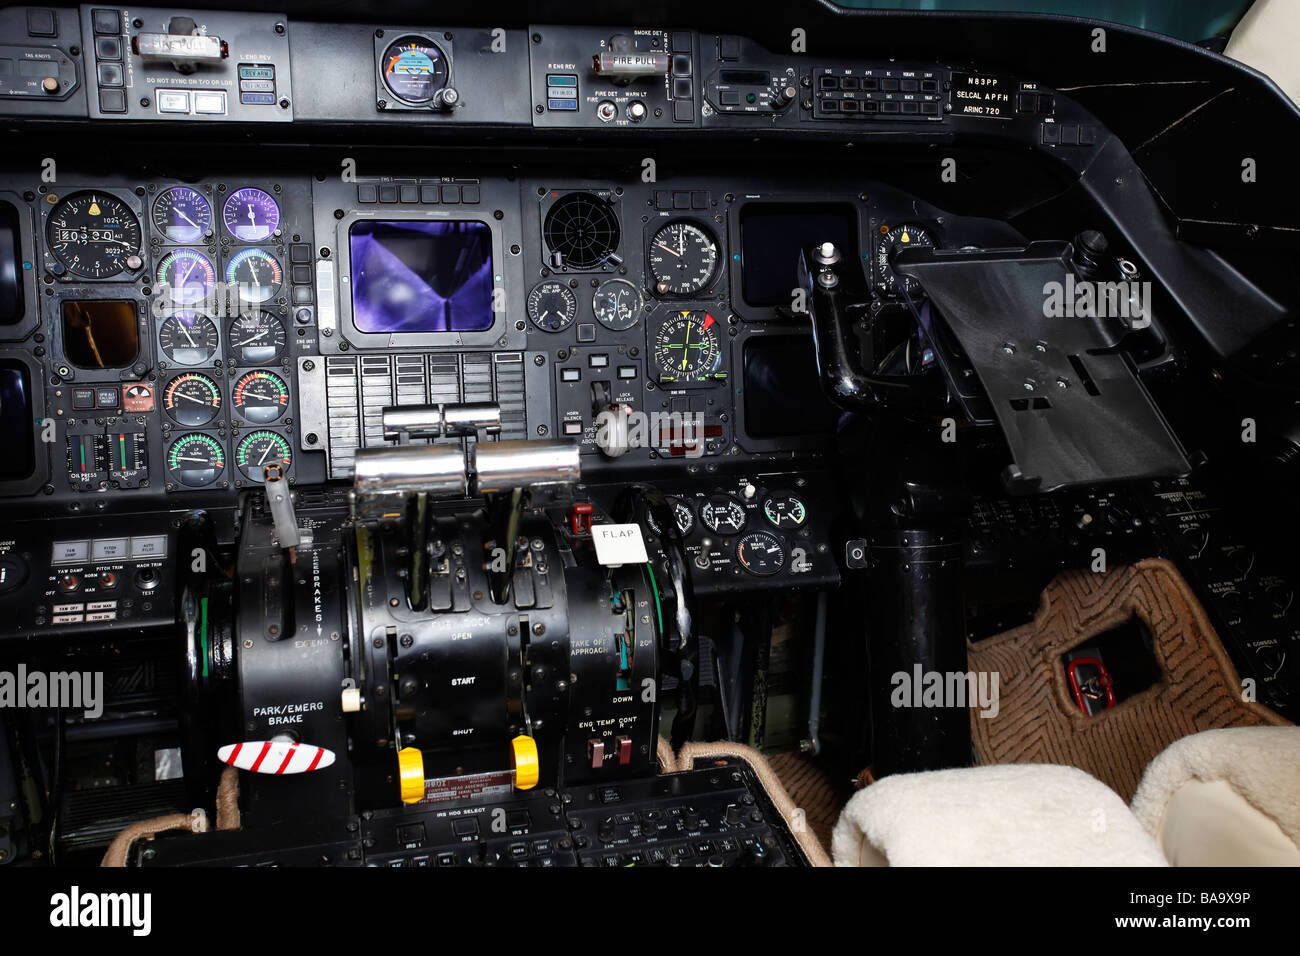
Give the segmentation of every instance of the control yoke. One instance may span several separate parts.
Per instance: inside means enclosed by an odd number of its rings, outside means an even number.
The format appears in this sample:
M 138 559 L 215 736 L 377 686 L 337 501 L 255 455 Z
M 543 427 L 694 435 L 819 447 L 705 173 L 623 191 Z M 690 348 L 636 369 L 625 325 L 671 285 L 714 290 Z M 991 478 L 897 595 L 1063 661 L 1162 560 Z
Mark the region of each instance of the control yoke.
M 945 251 L 917 248 L 901 253 L 895 268 L 924 289 L 924 300 L 904 294 L 906 320 L 891 328 L 884 319 L 896 310 L 880 300 L 871 301 L 861 269 L 829 242 L 804 249 L 799 260 L 799 280 L 806 297 L 823 389 L 840 406 L 851 409 L 932 417 L 959 409 L 962 416 L 975 424 L 998 423 L 1014 460 L 1001 477 L 1010 493 L 1042 493 L 1069 486 L 1180 476 L 1192 470 L 1185 452 L 1145 387 L 1126 348 L 1130 336 L 1152 323 L 1145 311 L 1127 321 L 1134 283 L 1075 281 L 1086 274 L 1069 242 L 1036 242 L 1023 249 Z M 1051 307 L 1054 293 L 1098 285 L 1097 300 L 1107 305 L 1056 314 Z
M 898 323 L 882 313 L 868 312 L 872 297 L 858 264 L 844 261 L 843 252 L 830 241 L 804 248 L 798 262 L 798 282 L 806 301 L 822 388 L 831 401 L 847 410 L 890 412 L 909 414 L 938 414 L 948 405 L 947 391 L 936 367 L 924 361 L 925 335 L 912 320 Z M 894 374 L 900 353 L 907 356 L 902 364 L 906 374 Z

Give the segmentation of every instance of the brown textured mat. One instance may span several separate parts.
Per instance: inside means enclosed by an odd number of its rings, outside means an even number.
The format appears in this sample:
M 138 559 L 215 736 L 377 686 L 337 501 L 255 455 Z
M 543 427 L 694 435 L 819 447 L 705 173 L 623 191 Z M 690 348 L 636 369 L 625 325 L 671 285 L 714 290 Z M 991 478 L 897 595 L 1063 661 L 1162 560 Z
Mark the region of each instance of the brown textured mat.
M 842 809 L 852 792 L 849 788 L 837 787 L 830 776 L 813 760 L 798 752 L 788 752 L 769 756 L 767 760 L 795 805 L 804 811 L 806 823 L 823 848 L 830 852 L 832 831 Z
M 1290 723 L 1260 703 L 1242 701 L 1239 679 L 1202 608 L 1177 570 L 1168 561 L 1152 559 L 1099 574 L 1084 570 L 1062 573 L 1045 589 L 1040 609 L 1031 623 L 969 646 L 969 669 L 1000 673 L 1000 708 L 996 717 L 982 718 L 971 708 L 972 738 L 981 763 L 1045 762 L 1074 765 L 1098 777 L 1129 802 L 1148 763 L 1169 744 L 1186 735 L 1213 728 Z M 1152 633 L 1155 654 L 1163 681 L 1093 718 L 1082 714 L 1071 697 L 1061 655 L 1135 616 L 1144 621 Z

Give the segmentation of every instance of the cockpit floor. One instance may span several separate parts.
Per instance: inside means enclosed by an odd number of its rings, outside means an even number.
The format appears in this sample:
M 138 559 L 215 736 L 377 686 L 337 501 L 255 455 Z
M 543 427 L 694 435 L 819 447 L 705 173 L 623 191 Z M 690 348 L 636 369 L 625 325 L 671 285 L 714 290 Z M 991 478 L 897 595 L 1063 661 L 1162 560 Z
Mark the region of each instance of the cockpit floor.
M 1180 573 L 1166 560 L 1150 559 L 1100 573 L 1082 570 L 1061 573 L 1046 589 L 1033 622 L 968 646 L 970 673 L 998 674 L 997 707 L 971 708 L 972 739 L 980 763 L 1051 763 L 1073 765 L 1095 775 L 1129 802 L 1148 763 L 1171 743 L 1187 735 L 1214 728 L 1290 723 L 1252 697 L 1251 688 L 1240 680 L 1209 619 Z M 1065 656 L 1074 649 L 1091 647 L 1137 618 L 1152 638 L 1148 654 L 1155 664 L 1149 686 L 1116 687 L 1117 703 L 1092 717 L 1077 705 L 1067 675 Z M 1115 657 L 1126 656 L 1142 638 L 1133 633 L 1122 647 L 1111 643 Z

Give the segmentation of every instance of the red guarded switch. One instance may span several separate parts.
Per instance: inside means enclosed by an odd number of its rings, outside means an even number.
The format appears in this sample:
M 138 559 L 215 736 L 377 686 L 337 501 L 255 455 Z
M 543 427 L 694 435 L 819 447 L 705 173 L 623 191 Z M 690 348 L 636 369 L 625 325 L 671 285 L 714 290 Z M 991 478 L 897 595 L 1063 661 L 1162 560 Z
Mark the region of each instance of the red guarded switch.
M 589 535 L 591 531 L 591 526 L 593 507 L 591 503 L 575 503 L 572 507 L 570 513 L 571 530 L 574 535 Z
M 628 736 L 620 736 L 615 739 L 618 763 L 621 767 L 630 764 L 632 757 L 633 740 Z

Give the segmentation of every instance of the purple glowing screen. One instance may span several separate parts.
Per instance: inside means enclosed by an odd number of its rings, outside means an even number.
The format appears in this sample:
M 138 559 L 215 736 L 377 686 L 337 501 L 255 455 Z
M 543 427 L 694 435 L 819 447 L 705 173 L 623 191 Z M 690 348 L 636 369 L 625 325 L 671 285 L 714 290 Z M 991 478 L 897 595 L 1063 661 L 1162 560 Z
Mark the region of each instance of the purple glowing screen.
M 351 272 L 353 323 L 361 333 L 475 332 L 488 330 L 493 326 L 491 233 L 487 224 L 476 221 L 358 221 L 350 227 Z

